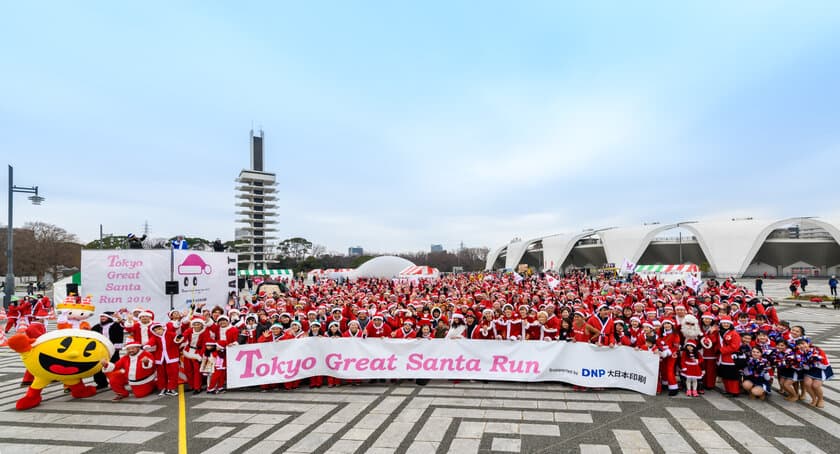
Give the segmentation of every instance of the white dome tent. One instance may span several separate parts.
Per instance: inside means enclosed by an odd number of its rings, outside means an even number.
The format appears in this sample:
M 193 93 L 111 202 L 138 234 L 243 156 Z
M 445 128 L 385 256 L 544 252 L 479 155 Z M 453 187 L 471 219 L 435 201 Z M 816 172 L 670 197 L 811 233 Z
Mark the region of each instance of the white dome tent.
M 372 259 L 366 262 L 356 269 L 350 274 L 350 279 L 355 280 L 361 278 L 379 278 L 390 279 L 399 276 L 400 272 L 414 265 L 411 261 L 397 256 L 381 256 Z

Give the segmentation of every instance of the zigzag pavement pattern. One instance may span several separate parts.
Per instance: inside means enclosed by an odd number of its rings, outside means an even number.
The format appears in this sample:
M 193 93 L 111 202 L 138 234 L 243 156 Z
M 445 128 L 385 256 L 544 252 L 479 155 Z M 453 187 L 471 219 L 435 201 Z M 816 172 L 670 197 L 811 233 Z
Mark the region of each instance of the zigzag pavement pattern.
M 713 391 L 700 398 L 649 396 L 618 390 L 575 392 L 565 385 L 434 381 L 422 388 L 412 383 L 273 392 L 233 391 L 219 395 L 187 395 L 189 451 L 199 453 L 460 453 L 769 453 L 832 453 L 840 440 L 840 384 L 827 383 L 825 409 L 817 409 L 773 396 L 765 402 L 726 398 Z M 18 355 L 5 349 L 0 350 L 0 453 L 169 453 L 177 451 L 177 399 L 157 396 L 113 402 L 109 390 L 83 401 L 70 399 L 57 384 L 47 388 L 43 405 L 26 412 L 14 411 L 14 403 L 24 392 L 18 385 L 22 371 Z M 780 311 L 781 317 L 803 325 L 818 343 L 833 336 L 840 319 L 829 310 L 819 314 L 801 308 Z

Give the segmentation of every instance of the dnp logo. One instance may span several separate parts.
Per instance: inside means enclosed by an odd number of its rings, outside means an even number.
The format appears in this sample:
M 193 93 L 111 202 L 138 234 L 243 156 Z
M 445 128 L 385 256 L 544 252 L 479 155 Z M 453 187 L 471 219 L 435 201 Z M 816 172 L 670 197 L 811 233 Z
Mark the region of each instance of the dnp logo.
M 587 377 L 600 378 L 606 375 L 606 371 L 603 369 L 592 369 L 582 368 L 581 372 L 581 376 L 583 377 Z

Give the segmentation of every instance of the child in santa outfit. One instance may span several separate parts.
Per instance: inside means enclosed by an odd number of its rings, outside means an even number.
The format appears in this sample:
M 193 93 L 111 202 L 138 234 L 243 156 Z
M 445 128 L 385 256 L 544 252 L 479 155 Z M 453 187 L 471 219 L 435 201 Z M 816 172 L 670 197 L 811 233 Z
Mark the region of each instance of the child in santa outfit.
M 215 342 L 208 342 L 205 346 L 201 366 L 202 374 L 206 377 L 208 394 L 216 394 L 225 391 L 225 379 L 226 367 L 224 354 L 221 350 L 219 344 Z
M 703 369 L 701 363 L 702 361 L 697 351 L 697 341 L 689 338 L 686 342 L 683 348 L 683 352 L 680 356 L 680 368 L 681 374 L 686 380 L 686 396 L 699 397 L 698 388 L 698 382 L 703 376 Z
M 167 395 L 174 396 L 178 395 L 177 388 L 179 375 L 180 361 L 180 347 L 176 341 L 177 333 L 168 324 L 165 326 L 157 322 L 153 322 L 150 328 L 152 336 L 144 348 L 152 354 L 156 365 L 157 385 L 161 395 Z
M 210 330 L 205 327 L 205 320 L 200 317 L 193 317 L 189 328 L 184 331 L 183 335 L 176 339 L 183 347 L 183 357 L 185 372 L 187 376 L 188 383 L 194 394 L 199 394 L 202 389 L 203 378 L 200 368 L 203 352 L 207 342 L 211 342 L 211 335 Z
M 131 392 L 138 398 L 142 398 L 155 391 L 156 376 L 154 359 L 150 353 L 142 350 L 142 345 L 133 341 L 125 345 L 126 354 L 115 363 L 103 360 L 103 370 L 106 374 L 111 388 L 117 395 L 112 399 L 116 402 L 130 396 L 126 386 L 131 386 Z

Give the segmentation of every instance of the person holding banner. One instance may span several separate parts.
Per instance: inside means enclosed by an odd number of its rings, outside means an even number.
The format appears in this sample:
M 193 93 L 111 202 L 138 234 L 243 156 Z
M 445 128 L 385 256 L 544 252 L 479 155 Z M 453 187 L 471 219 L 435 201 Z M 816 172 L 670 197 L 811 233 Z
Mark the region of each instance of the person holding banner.
M 341 325 L 340 321 L 333 320 L 329 324 L 326 332 L 325 337 L 332 339 L 340 340 L 343 336 L 340 329 Z M 331 388 L 341 385 L 341 381 L 339 378 L 331 376 L 327 376 L 327 386 Z
M 367 326 L 365 336 L 367 338 L 386 338 L 391 336 L 391 329 L 388 325 L 384 323 L 384 318 L 381 314 L 377 314 L 372 318 L 372 322 Z

